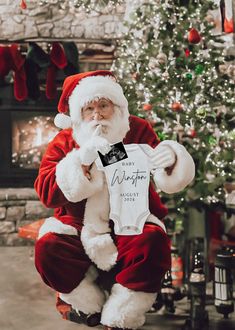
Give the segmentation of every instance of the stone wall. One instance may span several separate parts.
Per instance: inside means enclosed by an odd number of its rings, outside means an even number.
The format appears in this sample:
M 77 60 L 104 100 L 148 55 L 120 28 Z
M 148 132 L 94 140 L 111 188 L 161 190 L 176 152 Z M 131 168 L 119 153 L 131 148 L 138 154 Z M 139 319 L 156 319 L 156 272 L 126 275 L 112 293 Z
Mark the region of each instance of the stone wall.
M 125 29 L 123 25 L 123 18 L 125 11 L 125 6 L 118 6 L 111 10 L 105 10 L 101 13 L 95 11 L 88 13 L 84 11 L 68 7 L 68 1 L 64 1 L 65 6 L 65 10 L 61 10 L 55 5 L 46 5 L 40 6 L 39 1 L 33 0 L 26 0 L 27 6 L 26 10 L 21 9 L 19 5 L 20 0 L 0 0 L 0 39 L 4 40 L 5 39 L 15 40 L 25 38 L 47 38 L 45 37 L 70 39 L 77 38 L 87 39 L 92 38 L 104 39 L 109 38 L 117 38 L 121 37 Z
M 27 224 L 31 223 L 32 221 L 47 217 L 53 214 L 53 210 L 45 208 L 38 199 L 38 198 L 34 189 L 28 188 L 8 188 L 6 189 L 0 189 L 0 246 L 6 245 L 11 246 L 24 245 L 33 244 L 29 241 L 18 237 L 18 228 Z

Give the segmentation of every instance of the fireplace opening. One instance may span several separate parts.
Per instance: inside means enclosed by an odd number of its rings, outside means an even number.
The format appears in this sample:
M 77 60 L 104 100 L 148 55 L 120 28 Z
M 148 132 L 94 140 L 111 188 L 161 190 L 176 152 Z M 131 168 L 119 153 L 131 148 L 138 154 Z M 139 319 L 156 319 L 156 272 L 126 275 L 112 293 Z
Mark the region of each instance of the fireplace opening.
M 43 155 L 46 149 L 49 142 L 54 138 L 58 131 L 53 122 L 54 116 L 46 114 L 39 114 L 35 112 L 12 112 L 12 147 L 11 145 L 12 154 L 11 158 L 12 166 L 16 168 L 31 169 L 38 169 Z
M 42 157 L 49 143 L 59 131 L 54 124 L 54 118 L 56 114 L 56 107 L 48 108 L 40 107 L 32 107 L 17 109 L 13 107 L 9 109 L 0 109 L 0 187 L 32 187 L 37 176 Z

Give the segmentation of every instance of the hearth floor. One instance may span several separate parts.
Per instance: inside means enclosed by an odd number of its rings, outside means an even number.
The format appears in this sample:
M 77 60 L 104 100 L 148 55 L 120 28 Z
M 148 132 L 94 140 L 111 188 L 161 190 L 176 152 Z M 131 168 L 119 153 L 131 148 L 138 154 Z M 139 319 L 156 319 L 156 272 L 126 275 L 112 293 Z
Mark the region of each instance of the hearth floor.
M 68 321 L 62 320 L 55 308 L 55 295 L 53 291 L 42 283 L 34 267 L 33 256 L 33 247 L 25 246 L 27 247 L 0 247 L 0 263 L 1 267 L 0 276 L 0 330 L 75 330 L 102 329 L 102 326 L 91 328 Z M 175 303 L 177 312 L 173 315 L 164 314 L 163 311 L 159 313 L 147 314 L 147 322 L 140 330 L 172 330 L 181 329 L 188 314 L 189 302 L 186 298 Z M 221 316 L 215 310 L 214 305 L 208 305 L 209 317 L 210 321 L 208 329 L 218 330 L 222 329 L 231 330 L 235 330 L 235 313 L 230 314 L 230 320 L 223 320 Z

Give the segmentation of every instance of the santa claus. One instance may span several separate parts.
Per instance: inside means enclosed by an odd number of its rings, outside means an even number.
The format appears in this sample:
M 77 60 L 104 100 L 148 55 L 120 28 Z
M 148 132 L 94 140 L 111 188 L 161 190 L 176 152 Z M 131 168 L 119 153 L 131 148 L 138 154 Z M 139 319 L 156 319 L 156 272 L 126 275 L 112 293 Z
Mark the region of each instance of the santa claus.
M 99 152 L 104 155 L 110 150 L 110 145 L 123 141 L 124 145 L 135 144 L 150 145 L 154 150 L 154 165 L 153 180 L 158 188 L 167 193 L 177 192 L 185 188 L 193 179 L 195 170 L 193 160 L 184 147 L 174 141 L 164 141 L 160 143 L 151 126 L 144 120 L 129 114 L 127 101 L 120 86 L 110 71 L 101 70 L 69 76 L 65 79 L 58 107 L 59 112 L 54 123 L 62 129 L 49 145 L 43 158 L 35 184 L 35 188 L 42 202 L 46 207 L 54 208 L 54 216 L 46 220 L 40 230 L 35 249 L 35 265 L 44 282 L 59 293 L 60 299 L 70 305 L 81 316 L 100 315 L 100 323 L 107 329 L 137 329 L 145 323 L 145 314 L 153 304 L 165 273 L 171 267 L 170 244 L 162 219 L 168 213 L 161 201 L 151 181 L 148 190 L 148 202 L 149 212 L 141 233 L 137 235 L 116 235 L 110 217 L 110 196 L 104 173 L 97 168 L 96 161 Z M 97 280 L 101 272 L 113 275 L 113 284 L 109 292 L 105 292 Z

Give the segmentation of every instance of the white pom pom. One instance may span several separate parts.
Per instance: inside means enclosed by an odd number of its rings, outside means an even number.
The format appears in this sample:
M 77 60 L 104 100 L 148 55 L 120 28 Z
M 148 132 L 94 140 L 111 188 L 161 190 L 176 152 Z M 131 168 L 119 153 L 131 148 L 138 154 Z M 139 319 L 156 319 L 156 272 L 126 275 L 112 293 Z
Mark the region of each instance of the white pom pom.
M 70 128 L 71 126 L 71 120 L 70 116 L 66 115 L 62 113 L 60 113 L 56 115 L 54 119 L 54 123 L 56 127 L 63 129 Z

